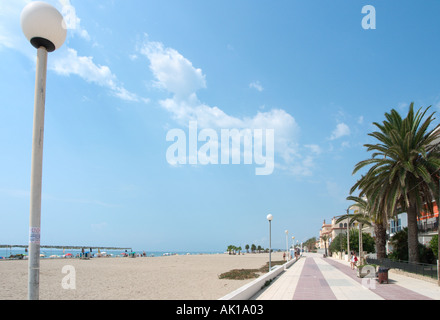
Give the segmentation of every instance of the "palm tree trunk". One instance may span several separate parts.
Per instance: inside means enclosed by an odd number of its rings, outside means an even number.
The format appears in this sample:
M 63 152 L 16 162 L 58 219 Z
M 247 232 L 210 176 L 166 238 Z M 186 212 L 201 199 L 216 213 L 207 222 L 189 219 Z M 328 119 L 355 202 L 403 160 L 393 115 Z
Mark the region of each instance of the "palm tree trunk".
M 386 258 L 386 228 L 383 223 L 379 223 L 374 225 L 376 238 L 376 247 L 377 259 L 382 259 Z
M 437 249 L 437 283 L 439 287 L 440 285 L 440 214 L 437 219 L 437 233 L 438 237 L 437 244 L 438 248 Z M 437 185 L 439 188 L 437 192 L 437 197 L 436 202 L 437 210 L 439 210 L 440 208 L 440 177 L 437 182 Z
M 417 213 L 418 215 L 417 205 L 414 204 L 409 207 L 407 211 L 408 227 L 408 252 L 409 262 L 419 262 L 418 238 L 418 236 Z
M 359 258 L 361 266 L 363 263 L 364 265 L 363 256 L 363 247 L 362 230 L 362 223 L 359 222 Z

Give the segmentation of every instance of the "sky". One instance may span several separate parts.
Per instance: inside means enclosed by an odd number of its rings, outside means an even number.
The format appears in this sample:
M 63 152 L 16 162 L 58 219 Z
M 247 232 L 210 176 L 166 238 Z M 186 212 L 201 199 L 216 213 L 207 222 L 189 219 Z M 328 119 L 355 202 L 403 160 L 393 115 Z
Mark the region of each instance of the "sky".
M 367 134 L 376 130 L 372 122 L 383 122 L 385 113 L 394 108 L 404 115 L 413 101 L 416 108 L 432 106 L 431 112 L 440 112 L 440 26 L 438 1 L 304 0 L 257 1 L 253 0 L 160 0 L 47 0 L 64 15 L 68 31 L 65 43 L 48 57 L 44 140 L 41 245 L 52 245 L 132 247 L 137 250 L 156 251 L 225 251 L 228 245 L 242 246 L 253 244 L 268 248 L 270 235 L 272 248 L 286 248 L 286 240 L 302 241 L 318 236 L 323 222 L 345 213 L 351 203 L 345 199 L 361 173 L 351 175 L 355 164 L 370 157 L 363 144 L 374 142 Z M 0 0 L 0 200 L 0 244 L 28 244 L 29 238 L 30 179 L 36 52 L 21 32 L 20 13 L 29 0 Z M 222 132 L 236 130 L 251 133 L 252 148 L 246 149 L 245 144 L 222 147 Z M 226 156 L 239 150 L 238 161 Z M 270 226 L 266 217 L 269 213 L 274 216 Z

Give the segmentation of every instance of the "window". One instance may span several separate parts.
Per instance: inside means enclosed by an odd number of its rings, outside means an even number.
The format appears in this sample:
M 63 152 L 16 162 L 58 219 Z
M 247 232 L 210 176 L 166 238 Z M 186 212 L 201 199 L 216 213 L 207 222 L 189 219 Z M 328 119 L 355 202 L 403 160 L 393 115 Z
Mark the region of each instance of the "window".
M 401 223 L 401 219 L 396 219 L 398 220 L 391 220 L 390 223 L 390 233 L 395 233 L 401 231 L 402 228 Z

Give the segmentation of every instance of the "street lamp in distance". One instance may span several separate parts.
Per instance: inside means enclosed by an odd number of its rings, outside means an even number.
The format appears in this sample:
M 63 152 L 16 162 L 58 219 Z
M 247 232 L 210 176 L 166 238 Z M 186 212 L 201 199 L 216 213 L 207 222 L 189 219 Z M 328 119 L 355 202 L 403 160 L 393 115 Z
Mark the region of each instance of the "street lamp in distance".
M 267 217 L 268 222 L 269 220 L 269 273 L 271 270 L 271 222 L 273 219 L 273 218 L 272 214 L 268 214 Z

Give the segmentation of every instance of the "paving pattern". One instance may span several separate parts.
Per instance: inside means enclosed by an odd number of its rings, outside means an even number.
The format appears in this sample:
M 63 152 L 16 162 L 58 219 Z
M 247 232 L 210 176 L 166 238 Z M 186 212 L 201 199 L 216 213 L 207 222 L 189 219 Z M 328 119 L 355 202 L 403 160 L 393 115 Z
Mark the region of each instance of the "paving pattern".
M 347 262 L 331 258 L 324 258 L 320 255 L 307 253 L 294 264 L 279 276 L 275 280 L 271 285 L 254 296 L 252 300 L 440 300 L 440 287 L 434 283 L 394 273 L 390 271 L 388 276 L 389 282 L 380 284 L 376 278 L 358 278 L 356 270 L 352 270 Z

